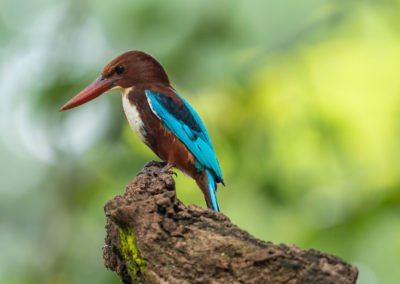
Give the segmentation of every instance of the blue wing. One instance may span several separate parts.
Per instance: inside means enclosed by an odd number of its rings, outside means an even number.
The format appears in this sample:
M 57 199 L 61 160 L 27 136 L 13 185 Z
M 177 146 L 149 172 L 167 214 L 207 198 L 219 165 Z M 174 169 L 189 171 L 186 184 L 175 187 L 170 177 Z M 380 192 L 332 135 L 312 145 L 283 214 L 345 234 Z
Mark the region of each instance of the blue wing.
M 178 139 L 182 141 L 194 156 L 196 160 L 196 167 L 199 171 L 207 169 L 215 175 L 215 181 L 223 183 L 223 178 L 211 141 L 205 127 L 196 111 L 192 108 L 186 100 L 177 93 L 174 93 L 182 100 L 184 104 L 179 104 L 170 97 L 157 92 L 153 93 L 147 89 L 145 92 L 147 97 L 150 101 L 152 110 L 160 119 L 167 130 L 171 131 L 176 135 Z

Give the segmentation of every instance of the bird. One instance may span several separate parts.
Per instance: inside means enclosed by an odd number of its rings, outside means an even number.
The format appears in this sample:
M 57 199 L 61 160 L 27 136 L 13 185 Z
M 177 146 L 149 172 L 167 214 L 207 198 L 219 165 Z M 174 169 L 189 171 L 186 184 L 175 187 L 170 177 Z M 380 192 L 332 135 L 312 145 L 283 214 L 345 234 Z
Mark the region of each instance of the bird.
M 160 171 L 171 173 L 170 168 L 175 168 L 194 179 L 204 195 L 207 207 L 215 211 L 220 212 L 216 194 L 218 184 L 225 185 L 219 164 L 209 135 L 199 115 L 189 103 L 171 86 L 169 78 L 164 68 L 153 56 L 141 51 L 135 50 L 123 53 L 107 64 L 102 71 L 100 76 L 60 108 L 60 112 L 74 108 L 91 100 L 110 90 L 119 90 L 122 95 L 122 103 L 124 112 L 132 130 L 158 157 L 167 164 Z

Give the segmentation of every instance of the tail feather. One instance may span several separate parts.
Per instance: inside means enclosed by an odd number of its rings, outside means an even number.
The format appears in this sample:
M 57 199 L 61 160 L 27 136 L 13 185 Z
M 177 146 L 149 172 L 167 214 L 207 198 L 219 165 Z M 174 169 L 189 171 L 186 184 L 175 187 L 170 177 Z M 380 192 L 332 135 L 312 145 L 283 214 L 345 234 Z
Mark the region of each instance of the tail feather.
M 204 170 L 204 171 L 195 176 L 194 177 L 195 180 L 199 187 L 202 191 L 204 195 L 207 206 L 207 207 L 216 211 L 219 212 L 219 208 L 216 196 L 217 185 L 216 182 L 216 178 L 212 171 L 207 169 Z
M 213 173 L 207 169 L 206 171 L 208 179 L 208 188 L 211 201 L 211 204 L 208 204 L 207 199 L 206 200 L 207 206 L 215 211 L 219 212 L 219 208 L 216 196 L 217 186 Z

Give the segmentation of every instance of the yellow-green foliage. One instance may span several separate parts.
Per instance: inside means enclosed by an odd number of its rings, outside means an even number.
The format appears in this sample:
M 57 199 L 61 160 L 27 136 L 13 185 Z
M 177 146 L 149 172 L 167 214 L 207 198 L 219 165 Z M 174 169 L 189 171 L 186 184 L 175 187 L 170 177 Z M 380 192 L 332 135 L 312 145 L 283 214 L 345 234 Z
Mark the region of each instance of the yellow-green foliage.
M 120 229 L 119 230 L 120 234 L 121 244 L 120 248 L 128 268 L 129 273 L 134 280 L 138 280 L 138 274 L 144 274 L 144 268 L 145 262 L 140 256 L 134 241 L 134 233 L 130 228 L 126 229 Z

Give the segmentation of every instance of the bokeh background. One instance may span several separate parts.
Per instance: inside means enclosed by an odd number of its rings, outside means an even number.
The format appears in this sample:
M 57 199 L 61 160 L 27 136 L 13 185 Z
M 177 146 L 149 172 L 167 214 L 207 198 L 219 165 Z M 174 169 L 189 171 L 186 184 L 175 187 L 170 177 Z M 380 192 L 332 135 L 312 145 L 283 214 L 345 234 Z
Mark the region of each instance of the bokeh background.
M 35 1 L 5 0 L 0 5 L 0 283 L 120 283 L 116 275 L 103 267 L 102 251 L 105 219 L 103 204 L 124 189 L 146 162 L 157 157 L 131 132 L 122 110 L 120 93 L 111 92 L 83 106 L 61 114 L 57 109 L 94 79 L 111 59 L 128 50 L 139 49 L 152 54 L 164 65 L 174 86 L 199 112 L 213 141 L 226 183 L 218 192 L 220 208 L 233 222 L 259 238 L 279 243 L 294 243 L 304 249 L 313 248 L 337 255 L 359 267 L 359 284 L 400 283 L 400 84 L 399 76 L 400 54 L 400 1 L 357 1 L 343 0 L 269 1 L 197 0 L 150 1 L 40 0 Z M 179 173 L 177 180 L 177 196 L 187 204 L 193 203 L 204 206 L 202 195 L 193 181 Z

